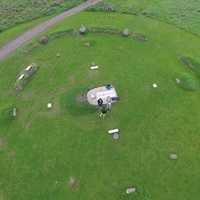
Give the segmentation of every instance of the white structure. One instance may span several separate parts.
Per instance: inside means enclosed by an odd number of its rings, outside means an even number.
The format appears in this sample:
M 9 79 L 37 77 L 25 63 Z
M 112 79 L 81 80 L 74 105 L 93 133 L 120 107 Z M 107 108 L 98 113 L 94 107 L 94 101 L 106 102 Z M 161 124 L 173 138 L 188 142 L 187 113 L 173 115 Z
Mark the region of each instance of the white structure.
M 114 133 L 118 133 L 120 131 L 117 129 L 111 129 L 113 130 L 109 130 L 108 133 L 110 134 Z
M 31 67 L 31 65 L 27 67 L 26 70 L 27 71 L 29 71 Z
M 154 88 L 157 88 L 157 84 L 155 82 L 153 85 Z
M 90 69 L 98 69 L 98 66 L 91 66 Z
M 48 103 L 47 106 L 49 108 L 53 107 L 52 106 L 52 103 Z
M 19 78 L 19 80 L 22 80 L 24 76 L 24 74 L 22 74 Z

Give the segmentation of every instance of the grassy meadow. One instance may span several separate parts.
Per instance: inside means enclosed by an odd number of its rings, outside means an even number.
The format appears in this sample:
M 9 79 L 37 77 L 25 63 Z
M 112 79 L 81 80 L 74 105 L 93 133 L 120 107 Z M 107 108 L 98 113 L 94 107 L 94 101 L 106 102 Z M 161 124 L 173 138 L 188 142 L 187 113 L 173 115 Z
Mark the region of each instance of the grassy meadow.
M 1 158 L 0 163 L 0 200 L 52 200 L 73 200 L 77 199 L 86 200 L 121 200 L 125 199 L 150 200 L 167 200 L 200 199 L 199 191 L 200 183 L 199 164 L 199 135 L 200 122 L 198 110 L 200 90 L 200 80 L 193 71 L 177 58 L 187 53 L 198 60 L 200 49 L 200 38 L 173 26 L 152 19 L 139 16 L 115 13 L 95 13 L 83 11 L 60 22 L 51 27 L 41 34 L 46 36 L 56 31 L 71 28 L 77 30 L 82 24 L 88 28 L 93 26 L 117 28 L 121 31 L 128 27 L 132 35 L 126 37 L 119 35 L 100 33 L 88 33 L 84 35 L 69 35 L 50 41 L 45 45 L 40 45 L 28 54 L 18 50 L 0 62 L 0 93 L 1 109 L 0 154 Z M 85 101 L 81 102 L 77 100 L 77 97 L 86 95 L 88 88 L 102 86 L 110 82 L 115 88 L 121 100 L 113 104 L 111 109 L 103 120 L 99 117 L 100 111 Z M 39 64 L 39 68 L 22 91 L 15 91 L 13 87 L 19 72 L 33 62 Z M 175 81 L 175 76 L 180 73 L 185 73 L 193 77 L 197 86 L 195 91 L 188 91 L 181 88 Z M 107 131 L 117 127 L 120 131 L 120 140 L 114 141 Z M 142 41 L 133 37 L 132 33 L 145 33 L 149 37 L 148 41 Z M 129 195 L 125 195 L 125 190 L 132 187 L 136 187 L 138 191 Z M 10 109 L 13 105 L 17 108 L 17 114 L 15 118 L 11 116 Z M 77 184 L 73 187 L 69 186 L 69 177 L 75 177 Z M 90 70 L 89 66 L 93 61 L 99 66 L 98 70 Z M 21 47 L 27 49 L 30 43 L 38 42 L 39 36 Z M 178 160 L 173 160 L 169 157 L 172 152 L 178 154 Z M 50 109 L 46 108 L 49 101 L 54 106 Z M 152 84 L 156 82 L 159 88 L 153 89 Z M 88 48 L 83 45 L 87 42 L 91 43 Z M 56 58 L 56 53 L 61 54 L 60 58 Z
M 0 32 L 4 31 L 4 30 L 19 24 L 36 19 L 40 18 L 44 16 L 54 15 L 57 13 L 62 12 L 69 9 L 82 2 L 84 1 L 80 0 L 56 0 L 58 1 L 50 0 L 42 0 L 44 1 L 36 0 L 29 0 L 31 1 L 23 0 L 0 0 L 1 7 L 0 8 Z

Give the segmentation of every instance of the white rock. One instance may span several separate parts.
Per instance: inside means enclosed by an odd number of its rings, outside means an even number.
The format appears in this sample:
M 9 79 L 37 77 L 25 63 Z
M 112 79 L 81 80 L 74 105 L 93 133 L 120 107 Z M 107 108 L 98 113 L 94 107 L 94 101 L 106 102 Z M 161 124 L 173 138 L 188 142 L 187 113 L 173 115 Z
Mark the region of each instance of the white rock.
M 157 88 L 158 87 L 156 83 L 154 83 L 153 86 L 155 88 Z
M 136 191 L 136 188 L 128 188 L 130 189 L 126 189 L 126 193 L 129 194 Z
M 49 108 L 53 107 L 52 106 L 52 103 L 48 103 L 47 106 Z

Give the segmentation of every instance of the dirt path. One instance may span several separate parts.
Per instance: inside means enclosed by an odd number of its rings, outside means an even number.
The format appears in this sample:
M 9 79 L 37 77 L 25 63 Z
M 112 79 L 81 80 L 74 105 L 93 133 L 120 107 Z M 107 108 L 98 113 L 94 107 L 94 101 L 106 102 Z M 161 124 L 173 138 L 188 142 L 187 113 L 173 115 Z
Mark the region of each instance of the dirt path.
M 0 49 L 0 59 L 2 59 L 3 58 L 14 50 L 21 46 L 22 44 L 26 42 L 30 39 L 38 34 L 43 31 L 50 26 L 61 20 L 78 12 L 86 8 L 91 5 L 93 5 L 101 1 L 102 0 L 89 0 L 86 2 L 84 2 L 71 9 L 60 14 L 40 24 L 24 33 L 20 36 L 11 41 L 1 48 Z

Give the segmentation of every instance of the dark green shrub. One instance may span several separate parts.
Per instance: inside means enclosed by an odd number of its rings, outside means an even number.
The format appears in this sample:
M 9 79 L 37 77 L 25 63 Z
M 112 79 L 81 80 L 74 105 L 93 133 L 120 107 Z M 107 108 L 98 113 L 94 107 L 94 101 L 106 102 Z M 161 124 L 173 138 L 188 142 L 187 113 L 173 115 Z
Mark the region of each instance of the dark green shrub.
M 193 70 L 194 70 L 196 74 L 200 79 L 200 61 L 196 61 L 198 60 L 189 55 L 185 55 L 181 57 L 180 60 L 181 60 L 186 64 Z
M 13 113 L 14 106 L 7 106 L 2 109 L 1 110 L 0 115 L 0 119 L 1 123 L 7 123 L 11 122 L 14 118 Z
M 196 89 L 197 85 L 196 80 L 195 82 L 194 76 L 193 78 L 190 74 L 182 72 L 183 73 L 179 73 L 176 75 L 176 79 L 177 77 L 180 81 L 179 85 L 184 89 L 190 91 L 194 91 Z

